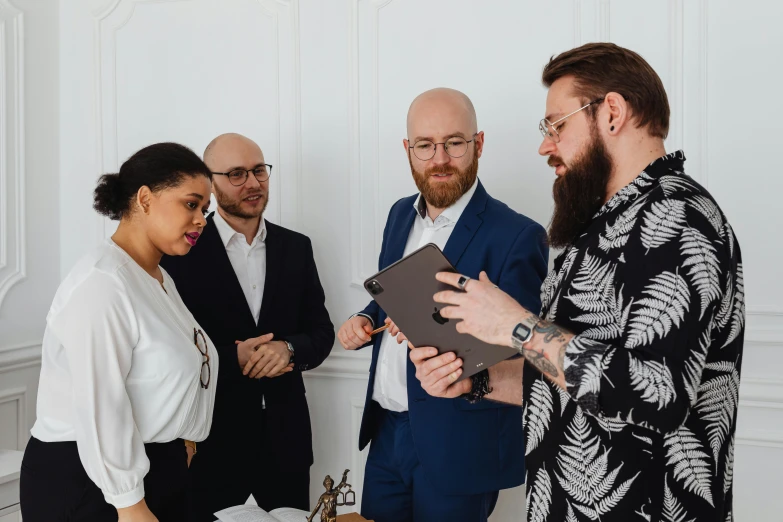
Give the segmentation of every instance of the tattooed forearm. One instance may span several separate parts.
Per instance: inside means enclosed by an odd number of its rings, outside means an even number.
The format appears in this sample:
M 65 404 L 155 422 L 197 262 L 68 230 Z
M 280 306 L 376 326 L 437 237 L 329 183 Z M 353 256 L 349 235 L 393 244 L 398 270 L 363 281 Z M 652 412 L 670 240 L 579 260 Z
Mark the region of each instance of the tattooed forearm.
M 544 321 L 540 321 L 534 328 L 534 332 L 540 333 L 544 335 L 543 342 L 548 343 L 552 342 L 554 340 L 562 344 L 566 342 L 566 338 L 565 336 L 568 332 L 555 324 Z
M 523 349 L 525 360 L 562 388 L 566 389 L 564 365 L 565 350 L 573 334 L 555 324 L 546 321 L 538 320 L 533 329 L 534 335 L 529 343 L 525 345 Z
M 558 371 L 555 365 L 547 359 L 545 354 L 529 348 L 524 348 L 524 354 L 526 361 L 543 373 L 554 378 L 558 378 Z
M 558 364 L 559 368 L 562 368 L 564 372 L 564 361 L 567 342 L 564 342 L 560 347 L 558 351 Z

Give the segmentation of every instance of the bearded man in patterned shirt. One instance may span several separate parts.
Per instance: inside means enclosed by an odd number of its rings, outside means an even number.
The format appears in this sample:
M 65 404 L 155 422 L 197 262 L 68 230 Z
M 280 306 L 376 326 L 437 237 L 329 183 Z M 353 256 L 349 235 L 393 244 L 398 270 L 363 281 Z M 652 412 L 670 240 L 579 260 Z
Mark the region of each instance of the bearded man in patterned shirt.
M 493 366 L 488 373 L 458 382 L 461 360 L 430 347 L 417 347 L 410 352 L 423 388 L 436 397 L 477 396 L 524 406 L 528 503 L 527 521 L 609 521 L 731 522 L 733 457 L 745 317 L 743 273 L 739 246 L 727 219 L 706 189 L 684 173 L 684 152 L 665 153 L 663 141 L 669 126 L 669 105 L 661 80 L 647 62 L 636 53 L 606 42 L 579 47 L 551 59 L 542 75 L 548 89 L 546 116 L 540 125 L 544 139 L 539 151 L 555 169 L 555 210 L 549 232 L 550 245 L 563 249 L 542 288 L 541 317 L 527 311 L 483 276 L 476 282 L 458 274 L 438 274 L 438 279 L 462 290 L 437 293 L 434 300 L 451 305 L 440 310 L 443 317 L 458 320 L 457 329 L 487 342 L 517 348 L 522 357 Z

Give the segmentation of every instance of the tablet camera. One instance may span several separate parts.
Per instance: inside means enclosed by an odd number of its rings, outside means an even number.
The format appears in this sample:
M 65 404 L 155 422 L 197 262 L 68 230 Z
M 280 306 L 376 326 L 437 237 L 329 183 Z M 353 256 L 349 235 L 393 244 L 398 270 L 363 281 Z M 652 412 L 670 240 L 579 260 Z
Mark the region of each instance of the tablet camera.
M 383 288 L 378 281 L 373 279 L 367 283 L 367 290 L 373 295 L 377 295 L 381 294 L 384 290 Z

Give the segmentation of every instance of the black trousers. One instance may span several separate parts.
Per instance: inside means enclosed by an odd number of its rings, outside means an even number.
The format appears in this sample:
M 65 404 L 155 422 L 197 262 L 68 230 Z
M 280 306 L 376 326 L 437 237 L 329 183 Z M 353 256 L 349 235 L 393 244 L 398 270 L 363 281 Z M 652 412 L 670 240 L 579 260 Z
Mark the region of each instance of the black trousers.
M 105 501 L 102 492 L 87 475 L 80 460 L 75 442 L 43 442 L 31 436 L 23 457 L 20 481 L 21 518 L 26 522 L 115 522 L 119 519 L 116 509 Z M 150 469 L 144 480 L 145 498 L 147 505 L 160 522 L 182 522 L 187 520 L 187 453 L 182 439 L 165 443 L 145 444 L 145 450 L 150 462 Z
M 193 457 L 189 471 L 190 476 L 189 501 L 189 522 L 212 522 L 216 519 L 214 513 L 223 509 L 245 503 L 251 493 L 259 506 L 268 512 L 279 507 L 289 507 L 310 511 L 309 493 L 310 475 L 309 467 L 302 469 L 294 469 L 286 463 L 287 448 L 272 447 L 263 436 L 266 419 L 264 410 L 255 424 L 225 431 L 227 436 L 215 436 L 215 426 L 212 434 L 204 441 L 197 444 L 197 454 Z

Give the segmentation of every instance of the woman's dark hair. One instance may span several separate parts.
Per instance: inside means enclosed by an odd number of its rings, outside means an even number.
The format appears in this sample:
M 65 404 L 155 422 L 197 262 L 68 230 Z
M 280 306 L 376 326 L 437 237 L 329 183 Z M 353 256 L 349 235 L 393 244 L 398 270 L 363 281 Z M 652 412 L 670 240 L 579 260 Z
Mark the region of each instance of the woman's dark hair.
M 211 180 L 211 172 L 204 162 L 188 147 L 175 143 L 159 143 L 145 147 L 137 152 L 122 164 L 119 173 L 102 175 L 94 192 L 94 209 L 113 220 L 119 220 L 130 213 L 133 199 L 142 186 L 148 186 L 153 192 L 178 186 L 186 177 L 204 176 Z

